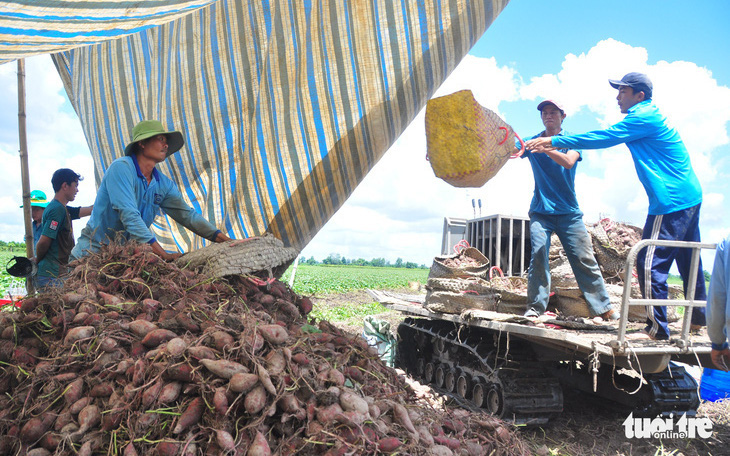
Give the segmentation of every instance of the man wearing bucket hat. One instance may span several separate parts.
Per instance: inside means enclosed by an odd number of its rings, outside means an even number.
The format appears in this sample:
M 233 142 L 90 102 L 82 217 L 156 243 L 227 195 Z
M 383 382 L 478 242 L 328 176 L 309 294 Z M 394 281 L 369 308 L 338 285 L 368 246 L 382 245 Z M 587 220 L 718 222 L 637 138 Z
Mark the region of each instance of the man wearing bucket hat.
M 199 235 L 215 242 L 222 242 L 230 239 L 187 204 L 173 181 L 156 169 L 157 165 L 184 146 L 183 135 L 177 131 L 167 131 L 158 120 L 145 120 L 136 124 L 132 131 L 132 141 L 125 147 L 125 156 L 114 160 L 107 170 L 99 187 L 92 215 L 72 252 L 72 260 L 83 257 L 90 252 L 95 252 L 116 238 L 119 232 L 124 239 L 150 244 L 154 252 L 167 261 L 177 258 L 181 253 L 168 254 L 158 242 L 149 227 L 162 210 L 177 222 Z
M 701 186 L 693 170 L 688 152 L 677 131 L 668 124 L 666 117 L 661 114 L 652 100 L 653 84 L 645 74 L 633 72 L 627 74 L 620 80 L 609 80 L 610 85 L 618 91 L 618 104 L 625 118 L 609 128 L 578 135 L 545 137 L 532 139 L 526 143 L 526 148 L 533 150 L 543 150 L 566 147 L 588 149 L 599 149 L 625 143 L 631 153 L 639 179 L 644 187 L 649 199 L 648 215 L 643 231 L 643 239 L 700 241 L 699 215 L 702 198 Z M 652 246 L 641 251 L 637 259 L 637 270 L 640 288 L 644 297 L 648 299 L 667 299 L 668 290 L 667 279 L 670 268 L 675 260 L 686 290 L 691 266 L 691 250 L 672 247 Z M 648 309 L 647 325 L 644 337 L 664 340 L 669 338 L 666 307 L 656 306 Z M 695 300 L 706 300 L 704 273 L 700 260 L 697 276 Z M 705 308 L 694 307 L 691 319 L 692 329 L 696 330 L 705 325 Z
M 576 280 L 593 316 L 599 316 L 606 320 L 618 319 L 618 313 L 613 311 L 603 278 L 592 249 L 591 240 L 584 223 L 575 192 L 575 175 L 578 161 L 582 160 L 580 151 L 567 149 L 549 149 L 542 153 L 538 150 L 528 151 L 521 156 L 527 157 L 532 167 L 535 183 L 534 195 L 529 209 L 530 223 L 531 257 L 528 272 L 527 309 L 525 316 L 538 316 L 546 312 L 551 285 L 549 260 L 550 240 L 553 232 L 560 239 Z M 567 134 L 562 128 L 562 123 L 566 116 L 565 111 L 557 101 L 545 100 L 537 105 L 545 130 L 532 138 Z

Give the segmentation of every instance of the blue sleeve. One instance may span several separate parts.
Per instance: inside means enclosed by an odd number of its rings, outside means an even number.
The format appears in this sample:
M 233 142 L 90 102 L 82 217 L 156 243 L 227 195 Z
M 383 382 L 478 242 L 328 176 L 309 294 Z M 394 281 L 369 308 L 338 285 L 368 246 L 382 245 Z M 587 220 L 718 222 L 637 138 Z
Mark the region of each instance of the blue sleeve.
M 627 115 L 622 121 L 604 130 L 599 130 L 577 135 L 561 135 L 552 137 L 552 146 L 559 148 L 582 149 L 601 149 L 636 140 L 646 136 L 651 132 L 651 125 L 639 116 L 635 115 Z
M 199 235 L 209 240 L 213 240 L 219 230 L 207 220 L 204 218 L 186 203 L 176 185 L 170 180 L 166 180 L 167 191 L 165 196 L 160 205 L 161 208 L 177 222 Z
M 725 262 L 728 254 L 727 249 L 727 238 L 717 246 L 715 259 L 710 284 L 708 296 L 706 314 L 708 335 L 713 345 L 713 348 L 720 349 L 727 341 L 727 335 L 724 331 L 726 324 L 727 305 L 728 301 L 726 277 L 726 266 Z
M 129 234 L 131 239 L 144 243 L 150 242 L 154 237 L 142 218 L 139 208 L 139 202 L 136 195 L 135 188 L 138 184 L 136 170 L 132 164 L 122 161 L 115 161 L 108 169 L 104 176 L 108 192 L 110 204 L 114 210 L 118 212 L 119 218 L 125 229 Z
M 59 231 L 63 228 L 66 220 L 66 210 L 64 206 L 60 205 L 53 205 L 49 211 L 48 207 L 44 212 L 42 222 L 43 224 L 41 234 L 46 236 L 52 239 L 56 239 Z

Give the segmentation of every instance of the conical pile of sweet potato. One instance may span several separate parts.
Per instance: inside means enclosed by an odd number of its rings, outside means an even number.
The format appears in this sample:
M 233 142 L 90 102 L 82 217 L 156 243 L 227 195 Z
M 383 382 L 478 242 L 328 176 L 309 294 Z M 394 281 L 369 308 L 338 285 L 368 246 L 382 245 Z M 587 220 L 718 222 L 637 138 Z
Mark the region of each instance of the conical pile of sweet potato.
M 298 296 L 280 282 L 251 276 L 214 279 L 158 258 L 146 244 L 113 245 L 78 262 L 63 289 L 24 299 L 20 312 L 0 312 L 0 454 L 48 455 L 53 454 L 161 455 L 378 454 L 527 454 L 524 445 L 499 421 L 477 413 L 437 410 L 419 403 L 405 381 L 383 363 L 361 338 L 351 337 L 326 322 L 307 321 L 311 300 Z

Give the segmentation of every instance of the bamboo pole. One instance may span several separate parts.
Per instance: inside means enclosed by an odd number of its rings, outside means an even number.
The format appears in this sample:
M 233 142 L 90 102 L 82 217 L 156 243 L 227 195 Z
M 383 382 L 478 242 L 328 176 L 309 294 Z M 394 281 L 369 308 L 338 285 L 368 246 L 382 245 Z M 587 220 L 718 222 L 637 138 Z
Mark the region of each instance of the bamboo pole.
M 33 233 L 31 221 L 30 186 L 26 130 L 25 75 L 25 66 L 24 59 L 18 59 L 18 113 L 19 135 L 19 151 L 21 168 L 22 190 L 23 210 L 25 229 L 26 256 L 30 258 L 34 257 Z M 28 280 L 27 285 L 28 293 L 33 293 L 33 289 L 32 280 Z

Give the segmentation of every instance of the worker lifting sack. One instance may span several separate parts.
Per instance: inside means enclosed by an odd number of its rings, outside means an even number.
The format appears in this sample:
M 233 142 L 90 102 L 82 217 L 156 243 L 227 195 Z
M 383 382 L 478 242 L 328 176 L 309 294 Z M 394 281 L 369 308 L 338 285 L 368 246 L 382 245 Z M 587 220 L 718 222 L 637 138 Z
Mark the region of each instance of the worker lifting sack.
M 449 95 L 429 100 L 427 104 L 426 115 L 427 157 L 436 176 L 456 187 L 480 187 L 497 174 L 510 158 L 520 157 L 524 150 L 524 143 L 509 125 L 496 114 L 478 103 L 470 90 L 463 90 Z M 516 138 L 522 146 L 519 152 L 513 154 Z

